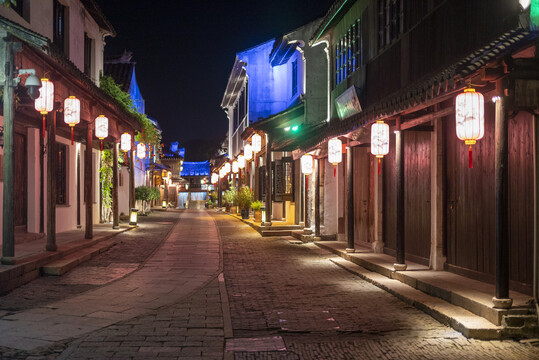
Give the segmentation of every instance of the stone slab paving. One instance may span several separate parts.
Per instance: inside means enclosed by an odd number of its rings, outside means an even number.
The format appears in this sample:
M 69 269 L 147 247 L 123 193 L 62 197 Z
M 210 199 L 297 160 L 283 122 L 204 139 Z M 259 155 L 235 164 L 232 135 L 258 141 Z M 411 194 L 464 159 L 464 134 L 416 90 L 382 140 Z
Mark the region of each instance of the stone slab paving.
M 249 351 L 233 351 L 234 359 L 539 359 L 539 347 L 534 342 L 470 340 L 450 328 L 439 323 L 429 316 L 371 284 L 338 267 L 329 260 L 333 255 L 312 245 L 301 245 L 290 243 L 290 237 L 262 237 L 248 226 L 226 215 L 215 213 L 223 244 L 224 272 L 229 300 L 234 338 L 265 339 L 278 335 L 283 339 L 286 349 L 281 351 L 265 351 L 254 348 Z
M 22 311 L 5 314 L 0 319 L 0 346 L 24 350 L 30 350 L 40 347 L 52 346 L 56 342 L 78 337 L 82 335 L 158 309 L 176 303 L 217 276 L 220 268 L 220 246 L 217 229 L 212 219 L 204 212 L 186 211 L 181 214 L 181 220 L 175 225 L 165 241 L 141 268 L 128 276 L 110 284 L 67 299 L 54 302 Z

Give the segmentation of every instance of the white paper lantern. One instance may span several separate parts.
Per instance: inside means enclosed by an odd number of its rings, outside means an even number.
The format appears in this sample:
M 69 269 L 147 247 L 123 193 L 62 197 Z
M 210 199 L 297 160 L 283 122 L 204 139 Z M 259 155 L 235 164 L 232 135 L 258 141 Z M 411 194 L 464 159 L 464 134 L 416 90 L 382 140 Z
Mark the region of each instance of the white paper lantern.
M 238 163 L 235 159 L 232 163 L 232 172 L 234 173 L 238 173 L 239 169 Z
M 68 96 L 70 97 L 64 100 L 64 122 L 71 127 L 71 143 L 73 146 L 73 128 L 76 124 L 80 123 L 80 100 L 73 96 Z
M 474 91 L 476 90 L 470 87 L 464 90 L 465 91 L 457 96 L 455 106 L 456 129 L 457 137 L 461 140 L 465 141 L 465 145 L 469 145 L 469 167 L 473 168 L 472 155 L 472 145 L 476 144 L 476 141 L 480 139 L 484 136 L 484 98 L 482 94 Z
M 245 160 L 252 160 L 253 156 L 253 149 L 251 145 L 250 144 L 246 144 L 244 148 L 244 154 Z
M 131 150 L 131 135 L 128 133 L 123 133 L 121 136 L 120 148 L 122 152 L 127 152 Z
M 252 149 L 254 153 L 257 153 L 261 151 L 261 136 L 258 134 L 254 134 L 252 137 Z
M 239 155 L 238 158 L 238 167 L 241 169 L 245 168 L 245 159 L 244 155 Z
M 137 157 L 140 159 L 144 159 L 146 156 L 146 147 L 144 143 L 138 143 L 137 146 L 137 151 L 136 149 Z
M 371 153 L 378 158 L 378 173 L 381 174 L 381 159 L 389 153 L 389 125 L 382 120 L 379 120 L 371 126 Z
M 306 154 L 301 157 L 301 169 L 303 174 L 308 175 L 312 174 L 313 170 L 313 158 L 310 154 Z
M 328 161 L 334 165 L 335 166 L 340 163 L 342 162 L 342 144 L 341 140 L 337 138 L 334 138 L 328 141 Z
M 39 96 L 35 101 L 35 109 L 40 112 L 43 116 L 43 130 L 42 135 L 44 139 L 45 137 L 46 119 L 45 115 L 52 111 L 54 104 L 54 84 L 46 78 L 42 78 L 41 81 L 42 86 L 39 90 L 40 94 Z
M 231 169 L 231 166 L 229 162 L 225 163 L 223 168 L 224 170 L 225 175 L 229 173 L 230 173 Z
M 211 182 L 212 184 L 216 184 L 217 183 L 219 179 L 219 175 L 216 173 L 212 173 L 211 178 Z
M 108 137 L 108 118 L 103 115 L 99 115 L 95 120 L 95 133 L 96 137 L 102 140 L 107 137 Z

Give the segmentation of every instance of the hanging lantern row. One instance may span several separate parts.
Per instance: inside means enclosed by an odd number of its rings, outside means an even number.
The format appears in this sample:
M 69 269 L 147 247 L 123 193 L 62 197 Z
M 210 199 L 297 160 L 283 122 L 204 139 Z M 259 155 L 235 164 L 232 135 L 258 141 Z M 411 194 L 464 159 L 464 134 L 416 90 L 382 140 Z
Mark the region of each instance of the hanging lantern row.
M 216 184 L 218 182 L 219 178 L 218 174 L 216 173 L 212 173 L 211 178 L 211 182 L 212 184 Z
M 226 162 L 223 167 L 225 174 L 225 175 L 230 173 L 231 169 L 231 164 L 228 162 Z
M 482 94 L 475 92 L 475 89 L 470 86 L 457 96 L 455 106 L 456 132 L 458 138 L 464 141 L 466 145 L 469 145 L 469 154 L 468 158 L 469 168 L 473 168 L 472 145 L 476 144 L 476 141 L 480 139 L 484 136 L 484 98 Z
M 337 138 L 333 138 L 328 141 L 328 160 L 334 167 L 334 178 L 336 175 L 336 168 L 338 164 L 342 162 L 342 143 L 340 139 Z
M 382 173 L 381 172 L 381 159 L 389 153 L 389 125 L 382 120 L 379 120 L 371 126 L 371 153 L 378 158 L 378 174 Z
M 95 120 L 95 133 L 96 137 L 100 139 L 100 147 L 102 151 L 103 149 L 103 144 L 102 140 L 107 137 L 108 137 L 108 118 L 103 115 L 99 115 Z
M 313 170 L 313 159 L 312 155 L 308 154 L 306 154 L 301 157 L 301 170 L 303 174 L 308 175 L 312 174 Z
M 238 173 L 239 169 L 238 163 L 237 160 L 234 160 L 232 163 L 232 172 L 234 173 Z
M 45 138 L 46 120 L 46 115 L 53 110 L 54 102 L 54 84 L 46 78 L 42 78 L 41 81 L 42 86 L 39 90 L 40 94 L 38 98 L 35 101 L 35 109 L 43 115 L 43 126 L 42 137 Z
M 261 136 L 258 134 L 254 134 L 252 137 L 252 149 L 254 153 L 257 153 L 261 151 Z

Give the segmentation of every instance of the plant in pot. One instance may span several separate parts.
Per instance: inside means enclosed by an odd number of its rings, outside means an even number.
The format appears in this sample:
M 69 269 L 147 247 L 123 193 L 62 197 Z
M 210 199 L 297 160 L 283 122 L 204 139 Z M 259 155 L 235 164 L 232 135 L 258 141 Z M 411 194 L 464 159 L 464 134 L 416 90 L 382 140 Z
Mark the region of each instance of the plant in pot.
M 254 213 L 254 221 L 257 222 L 262 222 L 262 206 L 264 204 L 260 201 L 258 200 L 251 203 L 251 208 L 253 209 Z
M 241 188 L 238 192 L 238 206 L 240 207 L 241 211 L 242 219 L 248 219 L 249 217 L 249 209 L 251 205 L 253 199 L 253 195 L 251 190 L 248 186 Z
M 229 211 L 233 214 L 237 214 L 237 207 L 238 203 L 237 202 L 238 198 L 237 193 L 238 193 L 236 187 L 231 187 L 223 193 L 223 198 L 226 204 L 227 211 Z

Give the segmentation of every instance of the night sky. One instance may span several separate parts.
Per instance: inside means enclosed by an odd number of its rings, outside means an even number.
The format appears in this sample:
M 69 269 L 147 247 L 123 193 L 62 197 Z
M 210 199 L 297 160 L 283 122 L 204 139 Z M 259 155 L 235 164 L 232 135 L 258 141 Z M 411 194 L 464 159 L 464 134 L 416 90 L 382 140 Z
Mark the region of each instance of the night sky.
M 136 74 L 138 83 L 146 103 L 146 113 L 159 122 L 163 130 L 165 142 L 180 141 L 180 146 L 199 138 L 223 140 L 228 127 L 228 121 L 220 105 L 236 53 L 295 29 L 308 22 L 325 15 L 334 0 L 254 0 L 238 1 L 220 0 L 196 1 L 96 0 L 118 34 L 115 38 L 106 37 L 105 56 L 120 55 L 125 50 L 133 51 L 133 59 L 136 63 Z

